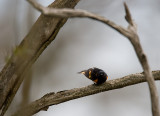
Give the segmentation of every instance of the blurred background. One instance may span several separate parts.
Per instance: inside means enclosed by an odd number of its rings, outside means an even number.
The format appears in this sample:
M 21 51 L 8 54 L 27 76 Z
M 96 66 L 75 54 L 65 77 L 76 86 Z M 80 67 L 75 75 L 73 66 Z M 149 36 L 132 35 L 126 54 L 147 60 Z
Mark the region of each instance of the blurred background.
M 132 46 L 128 40 L 117 32 L 109 27 L 99 22 L 84 18 L 73 18 L 68 20 L 58 34 L 55 40 L 49 45 L 36 62 L 24 81 L 12 103 L 7 114 L 9 116 L 20 107 L 43 96 L 45 93 L 54 92 L 87 86 L 93 83 L 82 75 L 77 74 L 79 71 L 93 67 L 97 67 L 103 69 L 109 76 L 109 80 L 119 78 L 130 74 L 142 72 L 141 66 L 134 51 Z M 120 89 L 109 91 L 94 95 L 77 99 L 56 105 L 50 107 L 47 112 L 43 111 L 39 112 L 34 116 L 85 116 L 137 116 L 151 116 L 151 111 L 150 98 L 147 83 L 144 83 L 135 85 Z M 24 0 L 0 0 L 0 70 L 2 69 L 6 61 L 14 49 L 28 33 L 31 27 L 40 15 L 41 14 Z M 138 32 L 142 46 L 148 58 L 152 70 L 160 70 L 160 35 L 159 31 L 160 27 L 160 6 L 160 0 L 126 0 L 133 18 L 137 24 L 138 28 Z M 124 18 L 125 14 L 123 4 L 124 0 L 81 0 L 75 8 L 84 9 L 106 17 L 120 25 L 127 27 L 127 24 Z M 50 4 L 54 0 L 39 0 L 38 2 L 46 6 Z M 160 87 L 159 82 L 156 82 L 159 91 Z

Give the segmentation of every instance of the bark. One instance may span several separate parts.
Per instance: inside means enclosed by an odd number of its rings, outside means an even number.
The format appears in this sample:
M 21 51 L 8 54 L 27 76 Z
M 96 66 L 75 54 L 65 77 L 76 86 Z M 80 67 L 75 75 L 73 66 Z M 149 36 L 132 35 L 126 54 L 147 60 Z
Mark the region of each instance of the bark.
M 32 65 L 40 55 L 45 49 L 55 38 L 60 29 L 65 23 L 67 20 L 67 18 L 55 18 L 48 16 L 41 15 L 33 26 L 30 31 L 16 49 L 8 62 L 2 70 L 0 74 L 0 102 L 1 116 L 3 116 L 5 112 L 8 108 L 17 91 L 23 80 L 23 78 L 25 74 L 30 69 Z M 58 8 L 74 8 L 79 1 L 80 0 L 56 0 L 56 1 L 49 6 L 49 7 Z

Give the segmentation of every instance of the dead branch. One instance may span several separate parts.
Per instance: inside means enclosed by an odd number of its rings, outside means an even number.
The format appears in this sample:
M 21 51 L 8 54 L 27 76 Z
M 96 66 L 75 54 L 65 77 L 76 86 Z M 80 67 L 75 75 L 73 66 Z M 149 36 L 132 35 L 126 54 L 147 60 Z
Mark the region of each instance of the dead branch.
M 105 18 L 106 17 L 99 16 L 93 13 L 88 12 L 88 11 L 77 9 L 78 10 L 69 9 L 65 8 L 65 9 L 46 8 L 36 2 L 32 0 L 28 0 L 34 7 L 45 15 L 49 16 L 60 17 L 86 17 L 91 18 L 93 19 L 104 23 L 111 27 L 126 37 L 127 37 L 132 44 L 134 48 L 140 62 L 143 68 L 146 79 L 148 83 L 150 92 L 152 107 L 152 112 L 153 116 L 160 116 L 159 107 L 159 101 L 157 89 L 149 66 L 147 58 L 141 46 L 137 32 L 136 24 L 134 22 L 131 16 L 130 12 L 125 2 L 124 5 L 126 14 L 125 18 L 126 20 L 129 24 L 128 29 L 126 29 Z
M 29 72 L 25 75 L 23 83 L 22 92 L 22 100 L 20 106 L 23 107 L 24 105 L 29 103 L 30 99 L 30 93 L 32 78 L 32 70 L 29 70 L 31 71 L 27 71 Z
M 80 88 L 76 88 L 69 90 L 67 90 L 55 93 L 50 93 L 45 95 L 41 98 L 20 109 L 14 114 L 11 116 L 29 116 L 34 114 L 45 109 L 45 111 L 47 110 L 49 106 L 54 105 L 56 105 L 67 101 L 72 100 L 83 97 L 95 94 L 106 91 L 123 88 L 124 87 L 136 84 L 144 82 L 146 82 L 146 77 L 145 79 L 144 73 L 138 73 L 136 74 L 132 74 L 118 79 L 110 80 L 103 84 L 98 86 L 96 85 L 91 85 L 84 87 Z M 153 71 L 152 73 L 155 79 L 156 80 L 160 80 L 160 71 Z
M 128 29 L 130 32 L 130 37 L 127 38 L 131 41 L 131 42 L 135 50 L 139 60 L 143 68 L 145 76 L 149 86 L 150 94 L 151 98 L 152 110 L 152 115 L 155 116 L 160 116 L 159 101 L 158 93 L 155 83 L 153 76 L 151 72 L 150 66 L 149 65 L 148 60 L 144 52 L 140 43 L 138 34 L 137 33 L 136 25 L 133 20 L 131 16 L 130 12 L 126 4 L 127 3 L 124 3 L 126 14 L 126 19 L 129 24 Z
M 0 116 L 3 116 L 6 111 L 8 108 L 18 89 L 22 82 L 25 74 L 29 72 L 27 71 L 32 68 L 31 67 L 32 65 L 45 49 L 55 38 L 57 34 L 61 28 L 65 23 L 67 20 L 67 18 L 57 18 L 49 17 L 42 15 L 41 15 L 33 26 L 30 31 L 16 49 L 9 60 L 9 61 L 2 70 L 0 74 Z M 79 1 L 80 0 L 54 0 L 56 1 L 49 6 L 49 7 L 58 8 L 74 8 Z
M 31 2 L 31 5 L 45 15 L 49 16 L 58 17 L 66 18 L 70 17 L 74 18 L 75 17 L 87 18 L 85 17 L 90 18 L 96 20 L 108 25 L 109 26 L 119 32 L 123 35 L 127 37 L 131 36 L 130 35 L 128 29 L 123 28 L 123 27 L 118 25 L 113 22 L 102 16 L 100 16 L 96 14 L 83 10 L 79 9 L 76 9 L 72 10 L 74 9 L 64 8 L 60 9 L 54 8 L 44 7 L 38 3 L 34 0 L 27 0 L 30 4 Z

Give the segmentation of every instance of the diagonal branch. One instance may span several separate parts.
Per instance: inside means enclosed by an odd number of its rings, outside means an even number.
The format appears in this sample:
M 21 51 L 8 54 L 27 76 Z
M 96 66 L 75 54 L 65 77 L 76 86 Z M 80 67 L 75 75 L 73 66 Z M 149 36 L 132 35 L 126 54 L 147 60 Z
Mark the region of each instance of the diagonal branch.
M 124 87 L 136 84 L 144 82 L 146 82 L 146 80 L 143 73 L 138 73 L 136 74 L 132 74 L 118 79 L 110 80 L 103 84 L 98 86 L 96 85 L 91 85 L 84 87 L 80 88 L 76 88 L 69 90 L 62 91 L 55 93 L 53 92 L 45 95 L 41 98 L 20 109 L 14 114 L 11 116 L 29 116 L 34 114 L 40 111 L 44 110 L 46 111 L 50 105 L 56 105 L 67 101 L 72 100 L 83 97 L 95 94 L 106 91 L 123 88 Z M 153 71 L 152 73 L 155 79 L 156 80 L 160 80 L 160 71 Z
M 130 13 L 129 9 L 126 3 L 124 3 L 125 10 L 126 14 L 125 18 L 126 20 L 129 24 L 128 29 L 126 29 L 105 18 L 106 17 L 99 16 L 93 13 L 88 12 L 84 10 L 62 9 L 60 9 L 46 8 L 32 0 L 28 0 L 34 7 L 40 11 L 45 15 L 57 17 L 86 17 L 102 22 L 106 24 L 117 31 L 123 35 L 127 37 L 132 44 L 134 48 L 140 62 L 144 71 L 145 76 L 148 83 L 150 92 L 152 107 L 152 112 L 153 116 L 160 116 L 159 106 L 159 102 L 158 93 L 153 77 L 150 68 L 147 58 L 144 52 L 140 43 L 138 34 L 137 33 L 136 25 L 133 20 Z
M 67 20 L 67 18 L 57 18 L 49 17 L 45 16 L 42 14 L 35 23 L 32 27 L 30 31 L 16 49 L 12 55 L 8 62 L 0 73 L 0 116 L 3 116 L 5 112 L 6 112 L 14 97 L 23 80 L 24 76 L 28 71 L 31 67 L 32 65 L 45 49 L 55 38 L 61 28 L 65 23 Z M 76 5 L 80 0 L 56 0 L 48 7 L 61 8 L 74 8 Z

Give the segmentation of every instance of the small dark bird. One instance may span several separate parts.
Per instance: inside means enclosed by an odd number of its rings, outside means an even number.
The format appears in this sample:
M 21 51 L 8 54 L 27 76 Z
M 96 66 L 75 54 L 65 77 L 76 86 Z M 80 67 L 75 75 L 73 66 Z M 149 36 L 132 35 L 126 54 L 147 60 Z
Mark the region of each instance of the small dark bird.
M 84 70 L 78 73 L 84 74 L 87 78 L 91 80 L 96 84 L 98 85 L 103 83 L 108 79 L 108 75 L 102 70 L 98 68 L 94 68 L 96 67 L 92 68 L 87 69 L 89 70 Z

